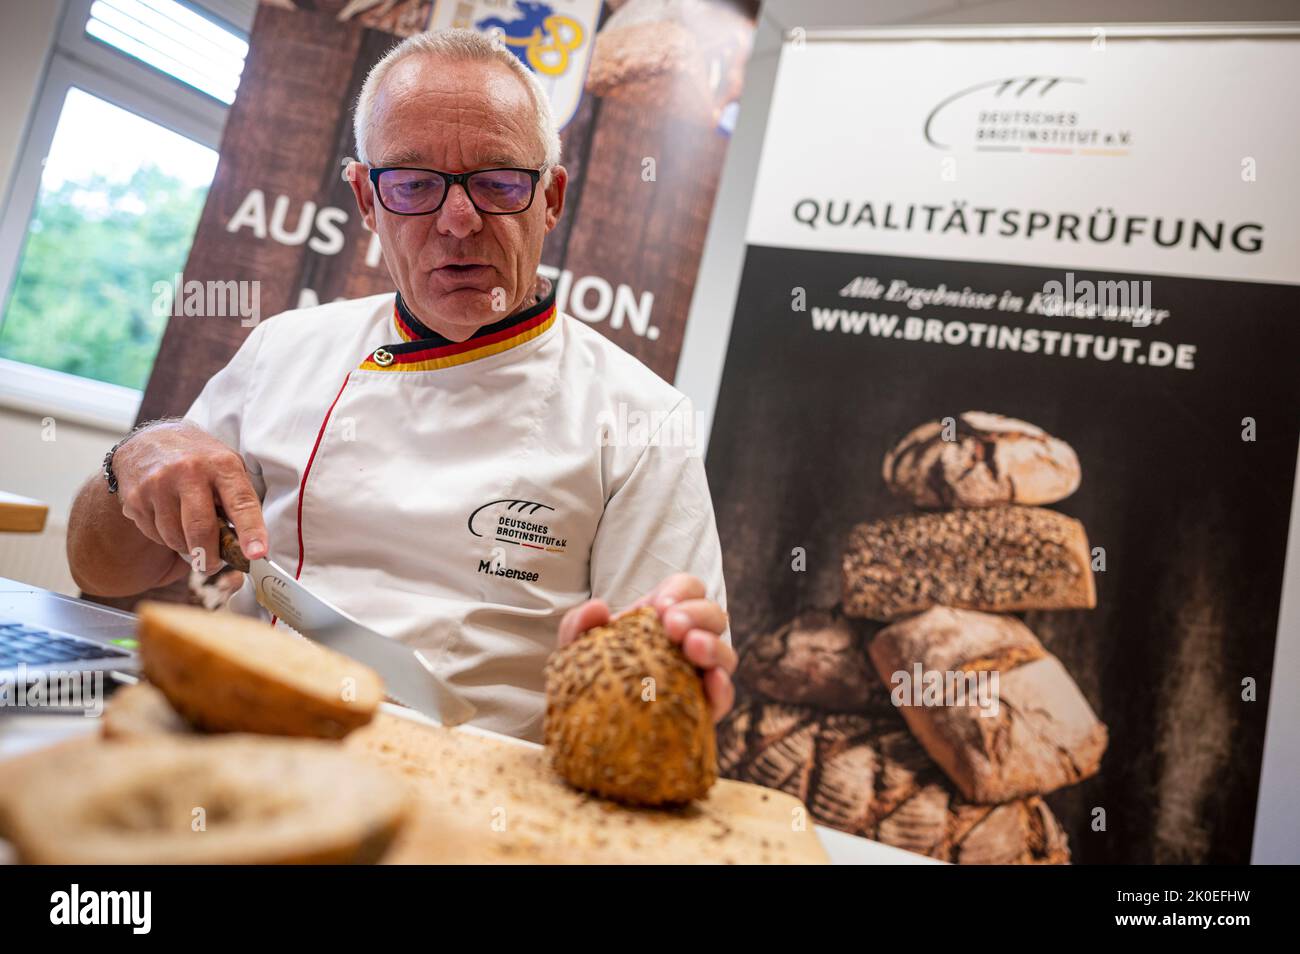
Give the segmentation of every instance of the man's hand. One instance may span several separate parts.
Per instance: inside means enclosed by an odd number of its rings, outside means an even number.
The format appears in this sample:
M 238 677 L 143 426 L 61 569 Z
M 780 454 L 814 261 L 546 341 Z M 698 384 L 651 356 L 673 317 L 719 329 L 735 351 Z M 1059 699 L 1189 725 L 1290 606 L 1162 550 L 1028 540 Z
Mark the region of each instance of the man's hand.
M 192 569 L 194 549 L 202 549 L 204 573 L 212 574 L 220 567 L 218 505 L 235 526 L 243 552 L 252 559 L 267 554 L 267 535 L 258 498 L 239 455 L 216 438 L 190 422 L 179 420 L 151 424 L 120 444 L 112 458 L 119 494 L 111 495 L 101 473 L 86 481 L 73 503 L 68 523 L 67 554 L 72 578 L 84 592 L 102 596 L 129 596 L 185 578 Z
M 701 670 L 704 687 L 716 722 L 726 715 L 734 703 L 734 689 L 730 678 L 738 663 L 735 651 L 719 637 L 727 628 L 727 615 L 718 604 L 705 598 L 705 586 L 698 578 L 681 572 L 671 576 L 617 615 L 621 616 L 639 607 L 648 605 L 656 608 L 671 641 L 681 644 L 685 657 Z M 592 599 L 568 611 L 563 618 L 559 630 L 559 646 L 565 646 L 588 629 L 608 623 L 612 618 L 608 605 L 601 599 Z
M 243 553 L 251 560 L 267 554 L 267 536 L 258 496 L 250 481 L 241 457 L 226 444 L 186 420 L 158 424 L 140 432 L 121 446 L 114 455 L 113 468 L 117 478 L 122 512 L 146 538 L 179 554 L 187 563 L 196 549 L 201 548 L 204 559 L 203 572 L 214 573 L 219 565 L 219 520 L 216 509 L 219 505 L 237 532 Z

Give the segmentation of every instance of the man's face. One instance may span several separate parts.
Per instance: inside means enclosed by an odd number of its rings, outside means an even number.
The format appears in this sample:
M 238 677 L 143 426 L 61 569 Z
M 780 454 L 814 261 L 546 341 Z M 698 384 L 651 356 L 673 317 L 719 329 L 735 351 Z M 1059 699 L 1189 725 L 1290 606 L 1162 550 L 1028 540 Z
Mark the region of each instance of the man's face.
M 562 166 L 552 170 L 549 186 L 544 177 L 528 210 L 515 215 L 485 215 L 477 212 L 461 184 L 451 188 L 437 213 L 418 216 L 395 215 L 377 202 L 365 167 L 353 166 L 351 179 L 358 206 L 368 226 L 379 233 L 386 265 L 404 300 L 420 320 L 453 341 L 463 341 L 484 325 L 500 320 L 530 303 L 544 237 L 555 226 L 562 209 L 567 176 Z M 503 64 L 455 62 L 416 54 L 401 61 L 390 70 L 374 102 L 366 148 L 373 167 L 409 166 L 455 173 L 495 167 L 541 168 L 546 152 L 537 132 L 532 102 L 525 84 Z

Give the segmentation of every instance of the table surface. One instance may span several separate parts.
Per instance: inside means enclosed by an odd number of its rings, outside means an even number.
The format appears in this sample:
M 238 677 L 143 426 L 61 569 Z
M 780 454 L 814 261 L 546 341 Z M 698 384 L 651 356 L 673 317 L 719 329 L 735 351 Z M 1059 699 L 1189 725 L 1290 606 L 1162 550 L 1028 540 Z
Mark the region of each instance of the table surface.
M 3 771 L 3 761 L 34 750 L 98 731 L 98 720 L 92 716 L 20 713 L 11 711 L 0 711 L 0 771 Z M 821 826 L 815 826 L 815 831 L 833 864 L 940 864 L 937 860 Z M 469 731 L 483 736 L 523 745 L 535 745 L 469 726 L 461 726 L 456 731 Z M 408 710 L 385 703 L 384 708 L 396 715 L 421 721 L 428 721 Z M 0 864 L 13 860 L 5 842 L 0 841 Z
M 43 530 L 48 513 L 48 506 L 43 502 L 0 490 L 0 532 L 29 532 L 38 533 Z

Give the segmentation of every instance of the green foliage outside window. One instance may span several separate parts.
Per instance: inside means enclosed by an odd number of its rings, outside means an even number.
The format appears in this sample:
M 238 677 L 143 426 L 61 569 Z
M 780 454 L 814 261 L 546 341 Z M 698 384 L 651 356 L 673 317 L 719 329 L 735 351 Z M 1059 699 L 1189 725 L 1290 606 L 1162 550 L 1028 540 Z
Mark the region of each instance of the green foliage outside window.
M 154 315 L 154 282 L 170 282 L 183 269 L 207 190 L 186 184 L 146 163 L 126 181 L 113 181 L 98 175 L 78 181 L 66 180 L 54 191 L 42 187 L 0 331 L 0 357 L 137 389 L 145 386 L 167 318 Z

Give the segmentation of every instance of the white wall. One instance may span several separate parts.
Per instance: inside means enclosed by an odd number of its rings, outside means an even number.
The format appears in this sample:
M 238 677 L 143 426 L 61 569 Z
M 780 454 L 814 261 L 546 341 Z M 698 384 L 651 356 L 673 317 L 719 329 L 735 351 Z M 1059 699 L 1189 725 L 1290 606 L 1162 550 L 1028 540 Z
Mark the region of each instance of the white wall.
M 29 111 L 47 60 L 54 33 L 62 8 L 62 3 L 55 0 L 0 0 L 0 89 L 5 90 L 0 102 L 0 196 L 6 196 L 14 161 L 25 130 Z
M 75 594 L 75 587 L 60 558 L 69 507 L 78 485 L 93 471 L 105 449 L 117 439 L 112 432 L 56 419 L 52 433 L 42 426 L 43 414 L 0 407 L 0 489 L 45 501 L 51 507 L 46 532 L 41 535 L 14 534 L 0 535 L 0 574 Z M 30 111 L 43 76 L 63 6 L 58 0 L 0 0 L 0 87 L 5 93 L 0 99 L 0 197 L 7 198 L 18 153 L 26 133 Z
M 0 407 L 0 489 L 41 500 L 51 506 L 46 528 L 42 534 L 0 534 L 0 576 L 18 579 L 71 595 L 78 594 L 64 557 L 68 509 L 80 484 L 97 469 L 106 449 L 118 438 L 116 434 L 56 419 L 49 423 L 43 417 L 27 412 Z
M 0 489 L 40 499 L 50 505 L 51 520 L 64 524 L 72 498 L 81 483 L 99 467 L 104 453 L 120 435 L 114 432 L 55 419 L 47 426 L 42 422 L 48 419 L 23 411 L 0 407 L 0 444 L 4 449 L 4 457 L 0 465 Z

